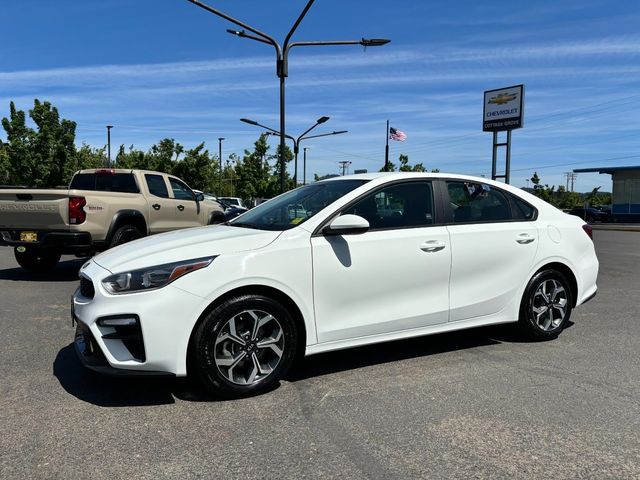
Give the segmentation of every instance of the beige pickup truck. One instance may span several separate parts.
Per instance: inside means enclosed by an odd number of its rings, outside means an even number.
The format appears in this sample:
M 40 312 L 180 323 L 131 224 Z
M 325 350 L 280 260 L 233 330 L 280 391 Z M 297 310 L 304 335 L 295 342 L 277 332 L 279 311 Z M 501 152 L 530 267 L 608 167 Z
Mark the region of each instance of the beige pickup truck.
M 62 254 L 85 256 L 149 235 L 172 230 L 225 222 L 224 210 L 216 203 L 204 200 L 203 195 L 194 193 L 182 180 L 168 174 L 151 171 L 116 169 L 92 169 L 75 172 L 68 189 L 0 189 L 0 244 L 14 247 L 16 260 L 25 269 L 40 272 L 49 270 L 57 264 Z

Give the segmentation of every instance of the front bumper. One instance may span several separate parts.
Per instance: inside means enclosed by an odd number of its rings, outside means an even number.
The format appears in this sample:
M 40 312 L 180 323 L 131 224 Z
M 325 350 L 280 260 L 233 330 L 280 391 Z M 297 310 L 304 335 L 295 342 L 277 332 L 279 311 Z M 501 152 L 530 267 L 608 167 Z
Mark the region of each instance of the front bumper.
M 192 330 L 200 314 L 206 307 L 206 300 L 170 285 L 153 291 L 122 295 L 109 295 L 99 282 L 112 273 L 90 260 L 80 271 L 85 287 L 77 289 L 72 298 L 72 316 L 78 324 L 74 343 L 80 359 L 85 366 L 98 372 L 119 375 L 167 375 L 186 376 L 186 356 Z M 137 337 L 132 339 L 124 332 L 104 324 L 104 320 L 119 317 L 134 317 L 138 319 L 138 328 L 135 333 Z M 93 289 L 86 289 L 87 282 L 91 283 Z
M 174 377 L 175 375 L 169 372 L 151 371 L 127 370 L 115 368 L 110 365 L 104 355 L 90 329 L 80 321 L 76 320 L 77 324 L 74 342 L 74 346 L 78 357 L 83 366 L 98 373 L 115 376 L 137 376 L 141 375 L 148 376 L 161 376 Z

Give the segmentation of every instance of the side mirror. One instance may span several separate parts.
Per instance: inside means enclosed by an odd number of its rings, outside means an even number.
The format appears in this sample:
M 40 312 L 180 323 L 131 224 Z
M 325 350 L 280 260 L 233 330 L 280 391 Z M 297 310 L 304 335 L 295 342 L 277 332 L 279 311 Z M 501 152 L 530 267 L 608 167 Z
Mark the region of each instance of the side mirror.
M 204 201 L 205 198 L 203 193 L 196 193 L 195 196 L 195 200 L 196 202 L 200 202 Z
M 364 233 L 369 230 L 370 226 L 368 221 L 362 217 L 357 215 L 347 214 L 334 218 L 330 224 L 323 228 L 322 233 L 325 235 L 337 235 L 360 234 Z

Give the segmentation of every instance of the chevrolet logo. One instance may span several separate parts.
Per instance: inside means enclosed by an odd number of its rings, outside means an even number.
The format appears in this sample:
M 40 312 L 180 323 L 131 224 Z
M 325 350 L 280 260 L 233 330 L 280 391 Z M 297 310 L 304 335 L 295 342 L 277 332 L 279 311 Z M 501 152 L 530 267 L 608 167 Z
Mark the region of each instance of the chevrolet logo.
M 495 104 L 500 105 L 505 104 L 517 98 L 517 94 L 509 94 L 503 93 L 498 95 L 491 98 L 490 99 L 488 103 L 491 104 Z

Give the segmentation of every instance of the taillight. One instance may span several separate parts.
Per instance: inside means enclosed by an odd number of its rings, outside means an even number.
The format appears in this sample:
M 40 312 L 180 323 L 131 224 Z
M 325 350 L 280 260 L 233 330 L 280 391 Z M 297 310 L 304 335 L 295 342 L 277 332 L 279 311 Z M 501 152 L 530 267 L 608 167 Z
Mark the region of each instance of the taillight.
M 586 234 L 593 240 L 593 230 L 590 224 L 583 224 L 582 227 Z
M 111 168 L 98 168 L 100 169 L 96 169 L 95 172 L 98 175 L 103 175 L 114 174 L 116 173 L 115 169 Z
M 69 197 L 69 224 L 79 224 L 83 223 L 86 219 L 86 212 L 82 209 L 86 205 L 86 201 L 84 197 Z

